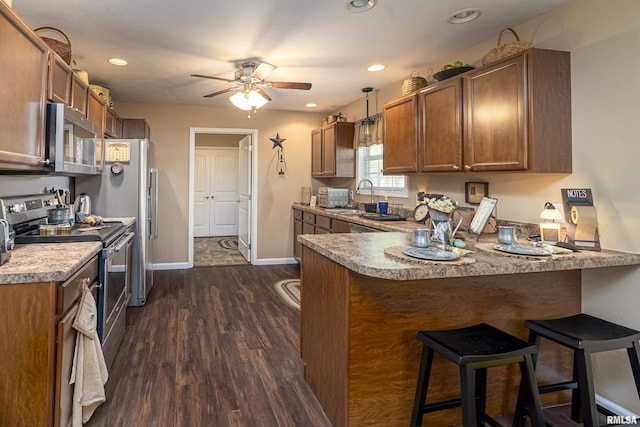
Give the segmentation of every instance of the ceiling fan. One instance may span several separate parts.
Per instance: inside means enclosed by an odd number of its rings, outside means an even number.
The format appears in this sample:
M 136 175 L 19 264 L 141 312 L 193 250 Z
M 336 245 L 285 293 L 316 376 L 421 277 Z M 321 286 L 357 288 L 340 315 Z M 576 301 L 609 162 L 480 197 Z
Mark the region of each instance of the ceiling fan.
M 224 81 L 231 83 L 235 83 L 235 85 L 226 89 L 205 95 L 202 97 L 212 97 L 234 91 L 240 90 L 246 95 L 253 91 L 261 95 L 267 101 L 272 100 L 262 88 L 291 89 L 308 90 L 312 87 L 312 83 L 286 82 L 277 82 L 265 81 L 266 77 L 277 68 L 276 66 L 265 62 L 246 61 L 241 63 L 235 73 L 234 79 L 230 79 L 198 74 L 192 74 L 193 77 L 205 78 Z

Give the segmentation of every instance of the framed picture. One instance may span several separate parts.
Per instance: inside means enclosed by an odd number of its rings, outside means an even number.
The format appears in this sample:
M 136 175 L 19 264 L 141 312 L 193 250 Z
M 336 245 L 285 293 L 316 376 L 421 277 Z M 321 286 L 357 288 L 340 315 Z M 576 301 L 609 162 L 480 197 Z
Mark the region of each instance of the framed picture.
M 497 204 L 497 199 L 483 197 L 479 207 L 478 207 L 469 227 L 469 232 L 479 235 L 481 234 L 490 218 Z
M 489 196 L 488 189 L 489 184 L 485 182 L 465 182 L 465 202 L 469 204 L 480 204 L 483 198 Z

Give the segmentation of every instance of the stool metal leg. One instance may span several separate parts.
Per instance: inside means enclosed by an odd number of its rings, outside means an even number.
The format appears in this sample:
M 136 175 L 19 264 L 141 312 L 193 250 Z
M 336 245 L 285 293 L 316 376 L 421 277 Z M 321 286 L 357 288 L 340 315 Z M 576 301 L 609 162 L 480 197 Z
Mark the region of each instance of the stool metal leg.
M 468 364 L 460 366 L 461 398 L 463 427 L 482 427 L 482 422 L 479 414 L 476 414 L 476 403 L 474 370 L 472 366 Z
M 576 368 L 578 380 L 578 388 L 581 400 L 582 412 L 584 427 L 599 427 L 597 409 L 595 401 L 595 389 L 592 374 L 591 353 L 582 349 L 576 351 Z
M 578 387 L 576 387 L 572 390 L 571 405 L 571 419 L 576 422 L 582 422 L 583 418 L 582 413 L 582 407 L 581 396 Z M 579 384 L 578 378 L 577 368 L 579 363 L 578 358 L 579 357 L 577 351 L 574 351 L 573 358 L 573 381 Z
M 423 418 L 427 392 L 433 358 L 434 351 L 424 344 L 422 352 L 420 367 L 416 389 L 414 404 L 410 427 L 421 427 Z
M 527 386 L 524 381 L 524 372 L 521 370 L 523 377 L 519 389 L 517 400 L 516 407 L 512 424 L 512 427 L 523 427 L 525 424 L 527 412 L 527 403 L 526 399 L 528 393 Z M 535 352 L 531 357 L 532 374 L 533 380 L 532 384 L 535 388 L 536 395 L 539 395 L 535 375 L 535 367 L 537 362 L 538 352 Z M 539 352 L 541 339 L 535 331 L 530 330 L 528 342 L 535 345 Z
M 482 426 L 485 417 L 486 409 L 486 392 L 487 372 L 486 368 L 475 369 L 475 392 L 476 410 L 475 410 L 478 426 Z

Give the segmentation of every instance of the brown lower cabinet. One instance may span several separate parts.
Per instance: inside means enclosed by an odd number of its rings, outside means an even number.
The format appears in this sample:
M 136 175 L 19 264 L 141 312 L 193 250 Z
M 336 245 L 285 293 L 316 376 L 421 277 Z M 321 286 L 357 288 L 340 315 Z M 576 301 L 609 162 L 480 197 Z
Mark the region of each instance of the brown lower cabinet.
M 294 231 L 293 241 L 294 253 L 294 257 L 300 261 L 302 246 L 297 240 L 298 234 L 317 234 L 340 233 L 350 233 L 350 222 L 341 220 L 326 216 L 302 211 L 293 207 Z
M 75 346 L 75 333 L 72 326 L 81 293 L 83 280 L 88 280 L 95 298 L 99 264 L 96 255 L 66 282 L 49 282 L 0 285 L 0 378 L 2 382 L 0 389 L 0 426 L 70 426 L 73 387 L 69 382 Z

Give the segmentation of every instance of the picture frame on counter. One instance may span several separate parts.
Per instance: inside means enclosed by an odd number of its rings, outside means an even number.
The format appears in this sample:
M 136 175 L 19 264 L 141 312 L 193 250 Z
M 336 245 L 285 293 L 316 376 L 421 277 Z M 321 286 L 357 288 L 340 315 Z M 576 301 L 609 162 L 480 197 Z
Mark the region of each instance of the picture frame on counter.
M 483 231 L 496 207 L 497 203 L 497 199 L 493 198 L 483 197 L 469 226 L 469 231 L 479 236 Z
M 478 205 L 482 202 L 483 198 L 489 196 L 489 184 L 486 182 L 465 182 L 465 203 Z

